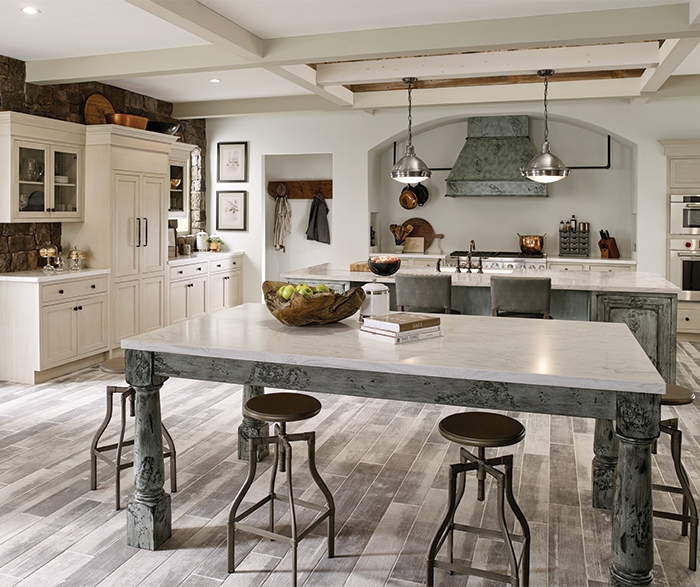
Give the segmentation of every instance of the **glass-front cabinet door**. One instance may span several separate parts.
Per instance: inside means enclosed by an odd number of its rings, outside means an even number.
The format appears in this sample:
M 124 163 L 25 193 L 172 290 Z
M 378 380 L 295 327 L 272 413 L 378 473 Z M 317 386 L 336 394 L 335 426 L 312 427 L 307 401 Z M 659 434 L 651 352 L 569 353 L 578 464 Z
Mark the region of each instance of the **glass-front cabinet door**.
M 45 145 L 43 144 L 17 141 L 15 145 L 15 164 L 16 182 L 13 218 L 17 220 L 37 221 L 42 220 L 61 221 L 82 220 L 82 196 L 81 175 L 83 152 L 81 148 Z

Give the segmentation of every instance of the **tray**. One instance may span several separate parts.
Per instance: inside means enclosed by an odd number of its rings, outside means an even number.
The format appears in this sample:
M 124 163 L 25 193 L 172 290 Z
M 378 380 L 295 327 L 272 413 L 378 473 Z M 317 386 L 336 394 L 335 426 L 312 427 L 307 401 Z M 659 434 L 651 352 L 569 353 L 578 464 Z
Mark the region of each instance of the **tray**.
M 435 238 L 439 239 L 444 238 L 444 234 L 436 234 L 433 229 L 430 223 L 424 219 L 420 218 L 411 218 L 403 223 L 404 228 L 409 224 L 413 226 L 413 229 L 409 235 L 411 237 L 422 237 L 424 240 L 424 250 L 427 250 L 431 245 Z M 441 248 L 440 251 L 442 253 Z

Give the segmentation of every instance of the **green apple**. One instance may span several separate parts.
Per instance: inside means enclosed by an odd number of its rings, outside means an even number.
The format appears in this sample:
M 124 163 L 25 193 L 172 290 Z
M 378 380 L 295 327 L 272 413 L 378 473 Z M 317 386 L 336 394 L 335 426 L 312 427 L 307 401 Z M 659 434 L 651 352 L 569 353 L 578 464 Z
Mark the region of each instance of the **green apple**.
M 287 284 L 283 284 L 279 289 L 277 293 L 282 297 L 284 297 L 283 294 L 284 289 L 287 287 Z
M 324 284 L 319 284 L 316 288 L 316 292 L 328 292 L 331 290 Z
M 296 292 L 296 288 L 292 285 L 288 285 L 286 286 L 285 286 L 281 294 L 280 294 L 285 300 L 289 300 L 291 298 L 292 294 Z
M 298 291 L 301 295 L 308 296 L 314 295 L 313 294 L 313 290 L 307 285 L 303 285 Z
M 296 285 L 296 291 L 300 292 L 302 288 L 307 288 L 311 287 L 309 286 L 305 283 L 300 284 Z

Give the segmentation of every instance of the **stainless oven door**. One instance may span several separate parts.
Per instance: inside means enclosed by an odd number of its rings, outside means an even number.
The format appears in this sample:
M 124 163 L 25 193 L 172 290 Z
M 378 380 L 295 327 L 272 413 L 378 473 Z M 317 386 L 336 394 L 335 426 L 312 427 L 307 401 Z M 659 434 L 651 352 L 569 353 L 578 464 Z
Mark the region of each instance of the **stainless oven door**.
M 682 292 L 678 294 L 678 299 L 682 301 L 700 301 L 700 251 L 687 251 L 671 250 L 670 256 L 669 275 L 669 280 L 673 283 L 681 288 Z
M 670 234 L 700 234 L 700 202 L 672 202 L 670 212 Z

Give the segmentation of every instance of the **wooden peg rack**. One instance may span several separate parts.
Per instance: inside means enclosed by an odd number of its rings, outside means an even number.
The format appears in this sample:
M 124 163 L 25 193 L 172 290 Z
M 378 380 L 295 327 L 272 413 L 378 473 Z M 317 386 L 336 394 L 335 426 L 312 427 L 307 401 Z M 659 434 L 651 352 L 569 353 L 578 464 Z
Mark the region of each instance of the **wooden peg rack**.
M 289 181 L 269 181 L 267 187 L 267 192 L 273 199 L 277 199 L 277 186 L 281 183 L 286 184 L 288 188 L 287 199 L 313 199 L 315 193 L 320 190 L 325 199 L 332 199 L 332 180 L 291 180 Z

